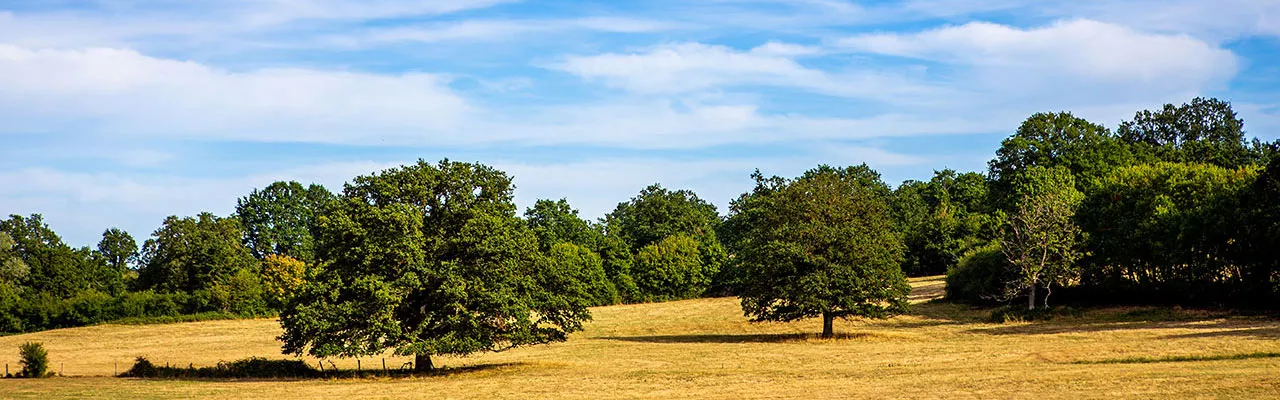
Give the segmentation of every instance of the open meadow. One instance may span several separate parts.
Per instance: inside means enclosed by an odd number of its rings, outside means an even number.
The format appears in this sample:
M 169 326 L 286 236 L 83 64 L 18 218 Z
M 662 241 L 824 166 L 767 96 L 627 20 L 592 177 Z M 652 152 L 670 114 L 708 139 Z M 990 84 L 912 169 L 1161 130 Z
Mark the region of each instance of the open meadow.
M 126 370 L 135 356 L 144 355 L 159 363 L 206 365 L 253 356 L 284 358 L 275 339 L 281 330 L 274 319 L 236 320 L 137 326 L 103 325 L 0 337 L 0 361 L 16 369 L 17 346 L 24 341 L 41 341 L 48 347 L 54 371 L 64 370 L 65 378 L 0 380 L 0 398 L 118 398 L 141 399 L 182 398 L 322 399 L 369 398 L 1019 398 L 1056 399 L 1103 398 L 1274 398 L 1280 395 L 1280 321 L 1258 317 L 1223 316 L 1208 312 L 1147 308 L 1107 308 L 1045 322 L 994 324 L 985 322 L 990 311 L 930 300 L 941 294 L 941 278 L 913 279 L 913 312 L 892 319 L 839 321 L 836 340 L 816 339 L 820 320 L 791 323 L 749 323 L 733 297 L 594 308 L 594 321 L 567 342 L 462 358 L 437 358 L 446 370 L 429 377 L 297 380 L 154 380 L 110 377 L 116 369 Z M 380 358 L 361 361 L 362 368 L 381 368 Z M 356 360 L 334 360 L 340 368 L 356 369 Z M 387 358 L 388 367 L 398 367 L 409 358 Z

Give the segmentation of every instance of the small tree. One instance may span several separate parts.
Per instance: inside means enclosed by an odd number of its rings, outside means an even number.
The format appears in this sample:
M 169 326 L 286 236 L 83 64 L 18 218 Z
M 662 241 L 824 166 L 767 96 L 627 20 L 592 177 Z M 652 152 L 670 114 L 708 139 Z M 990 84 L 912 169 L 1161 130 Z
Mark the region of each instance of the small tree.
M 1006 283 L 1006 298 L 1013 298 L 1024 292 L 1028 295 L 1028 309 L 1035 309 L 1036 289 L 1040 285 L 1046 288 L 1044 304 L 1048 308 L 1048 297 L 1054 284 L 1063 285 L 1074 279 L 1079 272 L 1074 263 L 1082 254 L 1077 240 L 1082 233 L 1073 220 L 1076 208 L 1084 197 L 1075 187 L 1074 180 L 1070 172 L 1064 168 L 1031 167 L 1018 179 L 1017 190 L 1018 198 L 1015 209 L 1006 222 L 1001 247 L 1015 273 L 1013 279 Z
M 823 318 L 822 338 L 833 338 L 833 320 L 837 318 L 862 317 L 885 318 L 905 311 L 910 288 L 901 269 L 903 246 L 887 201 L 889 190 L 877 173 L 865 165 L 840 169 L 822 165 L 793 180 L 755 174 L 756 188 L 733 202 L 731 209 L 741 229 L 737 248 L 743 275 L 741 295 L 743 311 L 757 321 L 789 321 L 818 316 Z
M 716 271 L 711 266 L 703 264 L 698 242 L 690 237 L 680 233 L 643 247 L 637 254 L 632 269 L 632 276 L 642 295 L 651 300 L 670 300 L 696 297 L 708 288 Z
M 48 354 L 40 342 L 26 342 L 20 346 L 20 363 L 22 366 L 20 376 L 28 378 L 42 378 L 48 376 Z
M 304 282 L 307 267 L 304 262 L 288 256 L 272 254 L 266 256 L 262 263 L 262 284 L 269 306 L 278 309 L 283 307 Z

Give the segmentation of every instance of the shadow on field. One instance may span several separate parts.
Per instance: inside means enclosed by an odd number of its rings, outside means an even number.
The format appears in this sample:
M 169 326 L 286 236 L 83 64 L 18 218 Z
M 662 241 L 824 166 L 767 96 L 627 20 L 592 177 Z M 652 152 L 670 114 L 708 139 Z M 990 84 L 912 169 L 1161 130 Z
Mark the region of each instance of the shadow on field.
M 1178 334 L 1163 336 L 1161 339 L 1228 337 L 1280 338 L 1280 326 L 1273 321 L 1242 320 L 1234 319 L 1204 319 L 1200 320 L 1154 321 L 1087 321 L 1075 320 L 1040 322 L 1022 325 L 1003 326 L 991 328 L 974 328 L 968 332 L 995 335 L 1029 335 L 1102 332 L 1132 330 L 1171 329 L 1189 329 L 1203 331 L 1194 333 Z
M 822 339 L 818 333 L 794 333 L 792 334 L 745 334 L 741 335 L 719 334 L 662 335 L 646 336 L 607 337 L 602 339 L 632 342 L 649 343 L 679 344 L 684 343 L 772 343 L 793 342 L 815 340 L 838 340 L 868 338 L 874 335 L 862 333 L 837 333 L 833 339 Z
M 526 362 L 510 362 L 504 363 L 471 365 L 458 367 L 439 367 L 429 372 L 418 373 L 411 370 L 398 369 L 380 370 L 331 370 L 319 371 L 313 369 L 301 374 L 281 375 L 267 373 L 259 374 L 250 373 L 246 374 L 226 375 L 203 373 L 208 367 L 199 369 L 189 368 L 158 368 L 157 374 L 149 376 L 133 376 L 123 375 L 119 377 L 152 380 L 195 381 L 263 381 L 269 382 L 302 381 L 324 379 L 406 378 L 418 378 L 449 377 L 495 371 L 524 368 L 533 365 Z

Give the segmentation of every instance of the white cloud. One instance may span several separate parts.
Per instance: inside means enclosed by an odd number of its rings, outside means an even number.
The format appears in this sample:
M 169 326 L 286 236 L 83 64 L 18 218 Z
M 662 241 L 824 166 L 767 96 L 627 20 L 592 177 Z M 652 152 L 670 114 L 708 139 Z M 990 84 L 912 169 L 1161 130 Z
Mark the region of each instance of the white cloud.
M 546 67 L 571 73 L 590 80 L 600 80 L 612 86 L 640 93 L 689 93 L 730 86 L 761 86 L 790 87 L 823 94 L 860 98 L 872 98 L 890 102 L 918 100 L 938 94 L 936 89 L 915 83 L 900 74 L 861 69 L 844 72 L 831 72 L 802 66 L 794 57 L 817 54 L 820 50 L 810 47 L 774 42 L 770 42 L 750 50 L 742 51 L 724 46 L 695 43 L 680 43 L 657 46 L 633 53 L 609 53 L 587 56 L 570 56 Z
M 242 72 L 219 69 L 192 62 L 155 58 L 129 50 L 102 48 L 79 50 L 36 50 L 0 44 L 0 111 L 0 115 L 32 131 L 63 126 L 62 117 L 92 122 L 92 131 L 114 134 L 201 137 L 248 140 L 325 142 L 397 139 L 401 135 L 430 135 L 457 130 L 459 122 L 472 113 L 471 105 L 448 89 L 446 78 L 429 74 L 377 75 L 351 72 L 296 69 L 266 69 Z
M 648 33 L 681 28 L 680 24 L 641 19 L 610 17 L 586 17 L 588 18 L 532 20 L 466 20 L 446 23 L 418 24 L 368 30 L 362 33 L 345 35 L 331 35 L 322 41 L 349 47 L 358 47 L 399 42 L 438 43 L 447 42 L 451 43 L 477 41 L 496 41 L 517 38 L 527 39 L 529 35 L 581 31 L 615 33 Z
M 1168 80 L 1202 84 L 1219 83 L 1233 75 L 1237 67 L 1236 56 L 1229 51 L 1185 35 L 1167 35 L 1143 33 L 1121 26 L 1086 20 L 1069 20 L 1039 28 L 1023 29 L 996 24 L 979 22 L 941 28 L 914 34 L 873 34 L 850 37 L 838 41 L 837 45 L 856 51 L 917 58 L 982 67 L 1013 68 L 1037 72 L 1043 76 L 1062 75 L 1109 82 L 1153 83 Z

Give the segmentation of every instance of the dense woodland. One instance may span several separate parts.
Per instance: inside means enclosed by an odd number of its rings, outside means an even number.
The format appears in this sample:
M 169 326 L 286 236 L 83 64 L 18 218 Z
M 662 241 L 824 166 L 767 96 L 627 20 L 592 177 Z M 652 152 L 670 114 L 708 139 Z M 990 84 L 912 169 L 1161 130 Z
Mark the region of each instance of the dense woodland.
M 539 200 L 521 214 L 512 200 L 511 176 L 480 164 L 424 161 L 352 179 L 339 194 L 317 185 L 277 182 L 239 198 L 234 215 L 171 216 L 141 244 L 127 232 L 108 228 L 96 248 L 67 246 L 37 215 L 13 215 L 0 223 L 0 332 L 13 333 L 114 321 L 280 315 L 286 352 L 324 356 L 360 356 L 392 348 L 430 368 L 430 355 L 471 353 L 562 340 L 588 319 L 590 306 L 730 295 L 742 296 L 744 313 L 756 319 L 785 321 L 821 316 L 829 337 L 832 318 L 889 316 L 906 311 L 906 276 L 947 274 L 947 297 L 954 301 L 1041 308 L 1054 304 L 1160 304 L 1272 310 L 1280 306 L 1280 156 L 1280 143 L 1246 139 L 1243 123 L 1225 101 L 1196 98 L 1189 103 L 1142 111 L 1113 129 L 1062 112 L 1030 115 L 1001 145 L 985 172 L 937 171 L 929 181 L 907 181 L 891 189 L 872 168 L 819 166 L 794 179 L 751 174 L 756 186 L 733 201 L 725 214 L 692 192 L 650 185 L 596 222 L 582 218 L 566 200 Z

